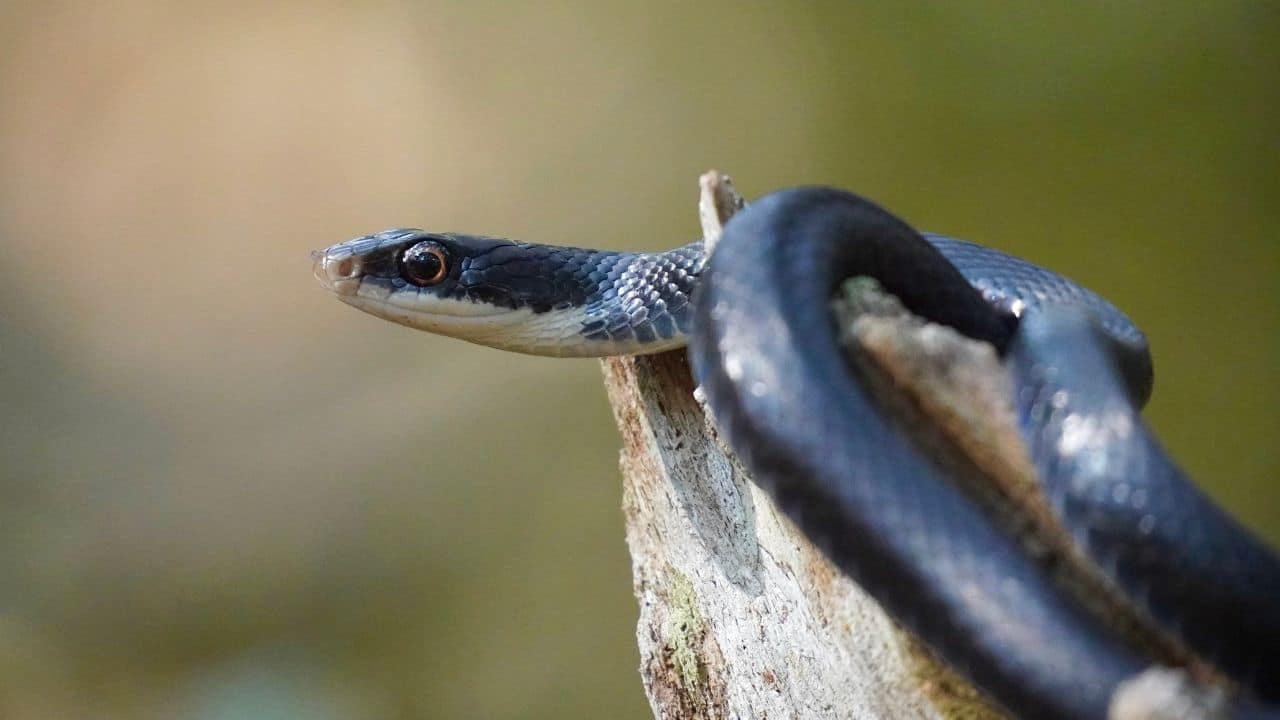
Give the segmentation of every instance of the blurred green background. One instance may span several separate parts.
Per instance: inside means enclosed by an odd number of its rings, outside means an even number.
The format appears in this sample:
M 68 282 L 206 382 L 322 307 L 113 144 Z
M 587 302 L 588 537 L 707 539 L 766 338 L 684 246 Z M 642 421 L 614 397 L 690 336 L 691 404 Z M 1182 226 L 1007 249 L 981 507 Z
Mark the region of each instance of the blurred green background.
M 1280 375 L 1275 369 L 1280 300 L 1280 5 L 1273 3 L 617 3 L 315 3 L 9 2 L 0 4 L 0 655 L 0 718 L 646 718 L 633 638 L 635 609 L 622 527 L 616 437 L 594 362 L 523 358 L 413 332 L 351 311 L 319 289 L 306 252 L 360 234 L 400 224 L 614 248 L 660 249 L 696 236 L 696 175 L 711 166 L 731 172 L 748 197 L 794 183 L 835 183 L 874 197 L 921 227 L 988 243 L 1053 267 L 1104 292 L 1148 330 L 1159 378 L 1148 416 L 1173 452 L 1222 502 L 1274 543 L 1280 542 Z

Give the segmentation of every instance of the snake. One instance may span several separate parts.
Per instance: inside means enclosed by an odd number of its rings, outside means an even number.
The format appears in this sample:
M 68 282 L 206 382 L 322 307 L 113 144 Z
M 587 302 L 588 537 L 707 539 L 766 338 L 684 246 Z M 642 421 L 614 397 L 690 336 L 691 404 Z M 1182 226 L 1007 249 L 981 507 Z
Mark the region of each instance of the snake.
M 1204 664 L 1223 679 L 1233 698 L 1224 716 L 1280 717 L 1280 557 L 1209 498 L 1172 460 L 1139 415 L 1154 385 L 1149 343 L 1137 325 L 1102 296 L 1052 271 L 989 247 L 923 232 L 868 199 L 840 189 L 816 186 L 773 191 L 732 216 L 709 257 L 701 240 L 661 252 L 622 252 L 531 243 L 477 235 L 398 228 L 356 238 L 313 253 L 313 272 L 321 284 L 346 304 L 393 323 L 510 351 L 564 357 L 647 354 L 684 347 L 716 426 L 752 475 L 804 534 L 901 624 L 1005 710 L 1021 717 L 1106 718 L 1121 687 L 1155 665 Z M 841 338 L 831 303 L 845 280 L 870 277 L 915 316 L 992 347 L 1011 378 L 1010 398 L 1043 495 L 1073 547 L 1167 643 L 1163 650 L 1118 629 L 1080 597 L 1038 556 L 884 411 Z

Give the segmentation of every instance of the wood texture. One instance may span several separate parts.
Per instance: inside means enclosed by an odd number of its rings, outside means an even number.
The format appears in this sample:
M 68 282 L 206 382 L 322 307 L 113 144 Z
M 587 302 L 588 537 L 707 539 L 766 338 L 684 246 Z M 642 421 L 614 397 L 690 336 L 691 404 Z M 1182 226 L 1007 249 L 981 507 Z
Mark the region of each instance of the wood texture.
M 972 690 L 942 668 L 798 532 L 717 441 L 696 400 L 683 351 L 658 356 L 603 359 L 605 382 L 622 437 L 623 505 L 640 615 L 637 630 L 643 684 L 657 718 L 904 718 L 985 717 L 993 714 Z

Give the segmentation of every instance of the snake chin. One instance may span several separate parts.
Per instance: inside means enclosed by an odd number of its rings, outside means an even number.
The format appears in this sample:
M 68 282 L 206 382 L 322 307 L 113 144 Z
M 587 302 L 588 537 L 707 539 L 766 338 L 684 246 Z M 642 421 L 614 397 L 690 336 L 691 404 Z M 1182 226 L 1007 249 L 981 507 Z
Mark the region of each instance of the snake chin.
M 364 282 L 355 291 L 345 294 L 334 290 L 339 300 L 368 314 L 416 329 L 466 340 L 498 334 L 506 335 L 532 315 L 527 309 L 515 310 L 462 301 L 444 300 L 411 292 L 397 292 L 374 283 Z
M 572 336 L 576 334 L 576 328 L 554 327 L 558 323 L 546 314 L 536 314 L 528 308 L 510 309 L 462 301 L 447 300 L 405 291 L 395 292 L 366 281 L 354 294 L 336 294 L 339 300 L 365 313 L 412 328 L 476 344 L 534 354 L 563 356 L 573 349 Z

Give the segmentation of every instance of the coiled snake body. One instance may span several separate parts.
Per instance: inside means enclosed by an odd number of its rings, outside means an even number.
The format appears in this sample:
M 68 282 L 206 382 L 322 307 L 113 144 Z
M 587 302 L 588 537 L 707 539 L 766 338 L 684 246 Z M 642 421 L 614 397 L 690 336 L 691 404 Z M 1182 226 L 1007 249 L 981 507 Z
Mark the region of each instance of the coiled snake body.
M 1026 717 L 1105 717 L 1117 688 L 1154 662 L 1063 590 L 1048 571 L 947 477 L 943 470 L 884 418 L 840 345 L 828 302 L 844 279 L 871 276 L 915 314 L 995 346 L 1015 377 L 1015 406 L 1040 475 L 1041 491 L 1076 545 L 1146 618 L 1243 688 L 1236 715 L 1271 714 L 1265 703 L 1280 702 L 1280 560 L 1204 496 L 1165 455 L 1136 413 L 1151 389 L 1151 364 L 1142 332 L 1104 299 L 1059 275 L 996 251 L 937 235 L 922 235 L 874 203 L 842 191 L 817 187 L 780 190 L 735 215 L 708 263 L 698 242 L 663 253 L 617 253 L 412 230 L 392 230 L 334 246 L 314 256 L 316 276 L 346 303 L 393 322 L 510 350 L 546 355 L 581 356 L 656 352 L 689 343 L 690 359 L 718 424 L 753 475 L 811 539 L 898 619 L 1005 707 Z

